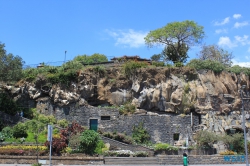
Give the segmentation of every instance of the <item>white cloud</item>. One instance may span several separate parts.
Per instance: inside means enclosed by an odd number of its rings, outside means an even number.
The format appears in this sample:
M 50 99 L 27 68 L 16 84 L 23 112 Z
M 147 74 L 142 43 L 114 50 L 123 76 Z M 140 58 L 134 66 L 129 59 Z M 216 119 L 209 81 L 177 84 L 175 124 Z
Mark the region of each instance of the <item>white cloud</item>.
M 237 19 L 241 17 L 241 14 L 235 14 L 234 13 L 233 18 Z
M 232 66 L 237 65 L 241 66 L 242 67 L 250 67 L 250 62 L 240 62 L 234 59 L 231 61 L 233 62 Z
M 235 36 L 235 38 L 236 42 L 242 44 L 243 46 L 249 44 L 250 44 L 250 41 L 248 39 L 248 35 L 244 35 L 243 37 L 237 36 Z
M 217 29 L 215 32 L 216 34 L 227 33 L 229 31 L 226 29 Z
M 223 36 L 219 38 L 218 45 L 224 47 L 222 46 L 232 48 L 234 47 L 237 47 L 239 44 L 244 46 L 246 45 L 250 45 L 250 43 L 249 36 L 247 35 L 243 35 L 242 37 L 237 35 L 238 36 L 234 36 L 234 40 L 233 41 L 227 36 Z
M 237 47 L 237 44 L 236 43 L 231 41 L 229 37 L 225 36 L 226 37 L 223 36 L 219 38 L 218 45 L 221 46 L 225 46 L 230 48 Z
M 234 28 L 238 28 L 249 25 L 250 24 L 246 21 L 242 22 L 237 22 L 234 24 Z
M 115 46 L 116 45 L 122 45 L 126 47 L 130 47 L 137 48 L 145 45 L 145 41 L 144 38 L 148 33 L 149 32 L 136 31 L 132 29 L 128 29 L 130 30 L 106 30 L 106 32 L 116 40 Z
M 226 17 L 223 21 L 220 22 L 216 21 L 214 25 L 219 26 L 224 25 L 228 23 L 229 23 L 230 19 L 230 17 Z

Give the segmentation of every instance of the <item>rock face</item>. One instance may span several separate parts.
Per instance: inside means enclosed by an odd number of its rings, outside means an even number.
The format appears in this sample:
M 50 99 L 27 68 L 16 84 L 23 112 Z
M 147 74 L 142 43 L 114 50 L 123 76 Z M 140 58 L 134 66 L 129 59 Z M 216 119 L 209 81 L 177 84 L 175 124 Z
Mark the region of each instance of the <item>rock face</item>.
M 120 67 L 107 68 L 106 74 L 101 75 L 94 72 L 91 68 L 87 70 L 80 72 L 77 81 L 71 81 L 67 86 L 59 84 L 57 85 L 52 85 L 45 81 L 42 77 L 38 77 L 36 81 L 32 83 L 28 82 L 23 82 L 15 86 L 2 86 L 2 90 L 9 92 L 15 100 L 27 106 L 36 107 L 40 112 L 53 114 L 56 108 L 67 112 L 74 108 L 78 108 L 89 105 L 96 106 L 106 106 L 115 105 L 119 106 L 129 101 L 138 108 L 137 109 L 163 114 L 169 113 L 176 114 L 187 114 L 194 113 L 200 116 L 200 125 L 205 129 L 220 133 L 223 133 L 231 128 L 240 128 L 241 122 L 240 112 L 241 110 L 241 103 L 240 90 L 242 85 L 246 85 L 245 91 L 249 91 L 249 78 L 243 74 L 237 75 L 226 72 L 216 74 L 211 71 L 203 70 L 198 72 L 193 69 L 187 68 L 144 68 L 138 69 L 132 76 L 125 77 Z M 245 112 L 249 108 L 246 101 Z M 246 127 L 250 126 L 247 118 Z

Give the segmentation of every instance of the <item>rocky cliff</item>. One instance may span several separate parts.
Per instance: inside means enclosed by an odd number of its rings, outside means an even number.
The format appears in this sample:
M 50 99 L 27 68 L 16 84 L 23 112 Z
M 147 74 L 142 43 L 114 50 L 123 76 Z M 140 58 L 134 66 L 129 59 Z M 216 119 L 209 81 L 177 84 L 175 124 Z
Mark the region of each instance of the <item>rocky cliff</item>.
M 232 73 L 224 72 L 217 74 L 207 70 L 197 71 L 186 67 L 180 68 L 169 68 L 151 67 L 138 69 L 136 72 L 128 76 L 124 75 L 120 67 L 112 67 L 101 73 L 96 72 L 93 68 L 89 68 L 79 73 L 77 81 L 69 81 L 67 85 L 63 84 L 52 85 L 42 76 L 38 76 L 34 82 L 21 81 L 14 86 L 2 85 L 0 90 L 6 91 L 12 95 L 15 100 L 27 106 L 35 107 L 42 112 L 46 110 L 53 112 L 54 107 L 59 106 L 61 107 L 73 105 L 79 107 L 88 105 L 97 106 L 106 106 L 115 105 L 120 106 L 126 102 L 130 102 L 136 106 L 138 110 L 144 110 L 148 112 L 163 113 L 184 114 L 195 113 L 201 115 L 202 119 L 201 124 L 204 128 L 218 132 L 224 132 L 233 126 L 240 129 L 241 120 L 240 115 L 241 104 L 240 91 L 241 85 L 246 85 L 245 91 L 249 91 L 249 79 L 245 74 L 236 75 Z M 41 101 L 47 103 L 51 103 L 49 107 L 42 107 L 36 104 Z M 246 122 L 247 127 L 250 127 L 250 122 Z M 246 117 L 249 117 L 248 112 Z

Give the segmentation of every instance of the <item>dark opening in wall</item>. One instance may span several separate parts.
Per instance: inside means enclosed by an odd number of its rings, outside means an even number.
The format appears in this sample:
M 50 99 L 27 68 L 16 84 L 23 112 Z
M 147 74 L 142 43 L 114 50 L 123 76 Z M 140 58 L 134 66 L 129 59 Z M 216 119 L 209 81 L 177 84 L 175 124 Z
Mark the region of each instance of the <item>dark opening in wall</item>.
M 174 141 L 178 141 L 179 139 L 179 135 L 181 134 L 177 133 L 174 133 L 173 136 Z
M 110 120 L 110 116 L 101 116 L 101 120 Z
M 63 110 L 65 115 L 69 115 L 70 109 L 70 107 L 63 107 Z

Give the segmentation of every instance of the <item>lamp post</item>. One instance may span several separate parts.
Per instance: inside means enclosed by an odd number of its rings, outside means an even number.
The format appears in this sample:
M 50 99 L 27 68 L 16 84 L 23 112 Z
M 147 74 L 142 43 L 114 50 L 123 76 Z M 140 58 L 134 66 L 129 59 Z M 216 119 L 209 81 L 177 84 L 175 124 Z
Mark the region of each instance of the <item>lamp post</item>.
M 242 85 L 241 89 L 240 90 L 240 94 L 242 102 L 242 127 L 244 132 L 244 136 L 245 152 L 246 162 L 246 166 L 249 166 L 248 161 L 248 157 L 247 142 L 246 134 L 245 119 L 244 104 L 244 99 L 248 99 L 250 98 L 246 98 L 243 93 L 244 88 L 245 90 L 246 85 Z
M 66 55 L 67 51 L 65 51 L 64 64 L 66 60 Z

